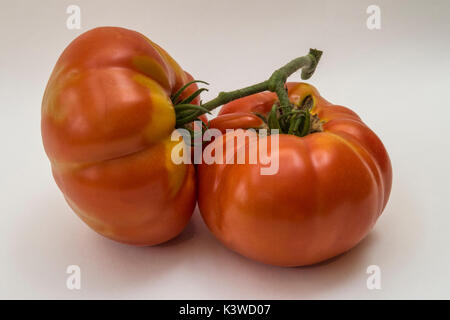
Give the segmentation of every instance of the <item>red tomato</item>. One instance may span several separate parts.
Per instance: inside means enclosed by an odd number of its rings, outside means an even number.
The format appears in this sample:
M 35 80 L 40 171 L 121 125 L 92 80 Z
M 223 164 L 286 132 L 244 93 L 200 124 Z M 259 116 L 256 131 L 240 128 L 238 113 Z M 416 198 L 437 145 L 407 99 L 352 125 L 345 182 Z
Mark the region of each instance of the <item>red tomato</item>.
M 42 103 L 42 134 L 45 150 L 51 162 L 53 175 L 67 202 L 83 221 L 100 234 L 121 242 L 137 245 L 153 245 L 169 240 L 181 232 L 191 217 L 196 202 L 195 173 L 193 165 L 181 164 L 176 166 L 171 159 L 171 150 L 177 143 L 170 140 L 170 136 L 175 126 L 175 113 L 170 97 L 192 78 L 160 47 L 138 32 L 116 27 L 104 27 L 91 30 L 78 37 L 65 49 L 55 66 L 47 86 Z M 183 99 L 196 90 L 198 86 L 191 86 L 182 94 Z
M 255 164 L 201 164 L 198 168 L 198 183 L 199 187 L 198 202 L 202 217 L 213 234 L 229 248 L 247 257 L 264 263 L 282 266 L 300 266 L 314 264 L 340 254 L 352 248 L 368 234 L 382 212 L 389 198 L 392 180 L 392 170 L 388 155 L 381 141 L 361 120 L 354 112 L 347 108 L 331 104 L 321 97 L 315 88 L 305 83 L 292 83 L 288 85 L 290 101 L 296 105 L 307 96 L 313 97 L 311 113 L 316 115 L 323 121 L 322 132 L 315 132 L 302 137 L 286 134 L 279 134 L 279 171 L 273 175 L 261 175 L 261 168 L 266 166 L 259 161 Z M 235 118 L 232 127 L 247 127 L 248 115 L 255 111 L 264 114 L 269 112 L 276 99 L 273 93 L 263 93 L 236 100 L 224 106 L 213 126 L 222 130 L 229 119 L 219 120 L 231 114 L 244 114 L 241 125 Z M 238 136 L 246 133 L 241 131 L 236 133 L 228 133 L 215 140 L 208 147 L 226 150 L 225 141 L 233 135 Z M 251 147 L 248 140 L 234 149 L 234 154 L 243 147 L 248 153 Z

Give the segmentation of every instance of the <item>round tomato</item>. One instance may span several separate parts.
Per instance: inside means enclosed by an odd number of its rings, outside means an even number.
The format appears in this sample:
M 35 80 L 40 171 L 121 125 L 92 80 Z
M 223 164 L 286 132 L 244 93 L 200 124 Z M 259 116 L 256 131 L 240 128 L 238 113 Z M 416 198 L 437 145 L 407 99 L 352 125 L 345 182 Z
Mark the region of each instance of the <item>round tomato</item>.
M 301 266 L 317 263 L 340 254 L 352 248 L 365 237 L 372 228 L 385 207 L 391 190 L 392 172 L 389 157 L 380 139 L 361 120 L 357 114 L 345 107 L 332 104 L 322 98 L 314 87 L 304 83 L 289 83 L 288 90 L 290 101 L 295 106 L 309 98 L 311 116 L 317 121 L 315 131 L 301 137 L 291 134 L 279 134 L 278 158 L 280 166 L 275 174 L 261 175 L 261 168 L 268 166 L 258 159 L 256 163 L 235 164 L 227 163 L 225 158 L 228 150 L 234 157 L 245 149 L 247 159 L 255 145 L 250 143 L 251 139 L 242 140 L 231 147 L 225 141 L 247 134 L 244 130 L 224 134 L 209 145 L 210 150 L 223 150 L 223 163 L 201 164 L 198 169 L 198 183 L 199 187 L 198 202 L 202 217 L 213 234 L 229 248 L 249 258 L 269 264 L 284 266 Z M 236 100 L 224 106 L 211 126 L 223 130 L 228 126 L 232 128 L 247 128 L 259 126 L 250 115 L 256 113 L 267 115 L 278 98 L 272 93 L 266 92 Z M 268 142 L 269 153 L 277 150 Z M 255 136 L 254 139 L 270 139 L 262 137 Z M 230 124 L 230 117 L 234 117 Z

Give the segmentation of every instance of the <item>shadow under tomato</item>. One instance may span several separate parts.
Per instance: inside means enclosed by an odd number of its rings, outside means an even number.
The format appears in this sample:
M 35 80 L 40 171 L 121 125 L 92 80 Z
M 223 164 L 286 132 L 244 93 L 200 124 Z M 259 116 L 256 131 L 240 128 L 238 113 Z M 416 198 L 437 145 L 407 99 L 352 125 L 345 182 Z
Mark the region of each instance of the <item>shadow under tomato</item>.
M 357 255 L 359 250 L 360 251 L 361 251 L 360 255 L 361 254 L 363 250 L 367 250 L 364 248 L 370 247 L 376 240 L 376 232 L 372 231 L 354 247 L 336 256 L 330 258 L 321 262 L 316 263 L 311 265 L 295 267 L 295 268 L 304 269 L 315 268 L 332 264 L 336 262 L 340 259 L 346 259 L 346 257 L 350 259 L 352 258 L 346 256 Z M 352 251 L 356 251 L 356 253 L 352 253 Z
M 218 289 L 216 294 L 211 297 L 218 299 L 304 299 L 327 298 L 370 298 L 377 297 L 377 292 L 371 291 L 367 288 L 367 268 L 371 265 L 378 265 L 383 275 L 383 282 L 392 288 L 399 282 L 402 293 L 407 283 L 413 291 L 414 283 L 405 278 L 409 276 L 405 271 L 415 260 L 417 248 L 424 245 L 426 239 L 425 234 L 425 216 L 421 214 L 420 206 L 411 195 L 407 186 L 395 186 L 391 195 L 391 199 L 385 211 L 378 221 L 375 227 L 357 246 L 342 254 L 322 262 L 313 265 L 300 267 L 283 267 L 271 266 L 248 259 L 224 247 L 212 235 L 205 242 L 205 254 L 211 265 L 209 273 L 220 274 L 220 278 L 215 278 L 215 285 Z M 221 290 L 222 287 L 228 288 L 231 283 L 235 286 L 234 290 Z
M 206 248 L 204 255 L 208 256 L 209 264 L 204 266 L 204 272 L 208 274 L 213 269 L 215 273 L 222 276 L 212 280 L 218 288 L 216 293 L 208 295 L 210 298 L 221 299 L 312 299 L 327 292 L 331 292 L 343 284 L 353 282 L 365 290 L 367 276 L 366 271 L 371 253 L 371 247 L 377 243 L 377 233 L 375 229 L 354 248 L 342 254 L 322 262 L 312 265 L 300 267 L 281 267 L 268 265 L 248 259 L 226 248 L 210 235 L 203 242 Z M 229 285 L 230 282 L 237 288 L 231 292 L 219 289 L 220 287 Z M 198 298 L 209 298 L 205 295 Z
M 179 236 L 164 244 L 152 247 L 135 247 L 118 243 L 100 236 L 90 229 L 69 209 L 62 196 L 54 192 L 36 192 L 34 212 L 18 232 L 12 249 L 17 253 L 10 256 L 26 288 L 35 292 L 41 298 L 91 298 L 204 299 L 310 299 L 336 296 L 337 291 L 340 297 L 360 298 L 368 295 L 366 269 L 370 264 L 379 264 L 383 271 L 383 281 L 394 281 L 390 277 L 401 277 L 401 269 L 408 265 L 416 247 L 421 240 L 419 236 L 423 223 L 413 213 L 416 205 L 406 190 L 394 190 L 395 196 L 373 231 L 358 245 L 345 253 L 315 265 L 291 268 L 270 266 L 250 260 L 224 247 L 208 230 L 197 209 L 187 227 Z M 82 273 L 82 290 L 78 292 L 66 290 L 66 269 L 68 265 L 79 265 Z

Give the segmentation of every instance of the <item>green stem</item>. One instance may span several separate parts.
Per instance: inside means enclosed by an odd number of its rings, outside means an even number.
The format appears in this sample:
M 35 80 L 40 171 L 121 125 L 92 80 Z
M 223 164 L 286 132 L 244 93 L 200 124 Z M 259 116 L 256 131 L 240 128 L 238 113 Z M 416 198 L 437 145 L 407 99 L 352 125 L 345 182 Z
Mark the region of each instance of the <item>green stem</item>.
M 315 70 L 323 52 L 315 49 L 310 49 L 309 53 L 305 56 L 300 57 L 293 60 L 273 73 L 269 79 L 260 83 L 240 89 L 228 92 L 220 92 L 218 96 L 210 101 L 201 105 L 205 109 L 210 111 L 220 106 L 237 99 L 257 93 L 265 91 L 270 91 L 276 93 L 282 107 L 289 107 L 290 104 L 288 95 L 285 86 L 286 81 L 288 77 L 301 68 L 303 67 L 301 77 L 304 80 L 309 79 L 311 77 Z M 177 114 L 176 126 L 179 127 L 191 122 L 207 111 L 204 110 L 192 110 L 191 114 L 186 115 L 184 112 L 179 118 Z

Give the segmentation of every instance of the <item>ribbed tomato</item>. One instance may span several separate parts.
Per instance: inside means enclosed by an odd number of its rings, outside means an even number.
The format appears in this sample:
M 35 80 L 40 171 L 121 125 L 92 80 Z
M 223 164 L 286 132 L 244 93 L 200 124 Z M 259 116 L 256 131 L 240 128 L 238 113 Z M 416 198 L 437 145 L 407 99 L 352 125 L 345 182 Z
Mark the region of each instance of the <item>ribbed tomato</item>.
M 391 190 L 392 170 L 388 155 L 382 143 L 372 130 L 367 127 L 356 113 L 345 107 L 332 104 L 322 98 L 314 87 L 304 83 L 289 83 L 287 89 L 292 106 L 298 106 L 309 97 L 311 119 L 318 121 L 315 130 L 304 136 L 289 134 L 279 134 L 279 171 L 272 175 L 261 175 L 261 167 L 267 167 L 258 160 L 256 164 L 201 164 L 198 169 L 199 207 L 204 220 L 213 234 L 229 248 L 249 258 L 269 264 L 284 266 L 302 266 L 316 263 L 340 254 L 352 248 L 369 233 L 386 205 Z M 236 100 L 224 106 L 216 119 L 211 122 L 211 127 L 223 130 L 227 128 L 257 128 L 265 125 L 261 119 L 258 124 L 253 113 L 267 115 L 276 101 L 277 95 L 265 92 Z M 226 140 L 234 136 L 246 135 L 244 130 L 231 133 L 226 133 L 207 147 L 227 150 Z M 254 146 L 247 140 L 232 149 L 234 154 L 245 149 L 248 154 Z
M 175 128 L 176 114 L 170 97 L 181 87 L 192 79 L 163 49 L 138 32 L 116 27 L 103 27 L 88 31 L 77 38 L 65 49 L 55 66 L 47 86 L 42 103 L 42 134 L 45 150 L 51 162 L 53 175 L 67 202 L 85 223 L 102 235 L 118 241 L 136 245 L 153 245 L 169 240 L 180 233 L 190 218 L 196 202 L 195 171 L 192 164 L 174 164 L 171 159 L 171 150 L 178 143 L 170 140 L 170 135 Z M 193 85 L 182 94 L 182 99 L 194 92 L 197 87 Z M 199 103 L 197 98 L 191 103 Z

